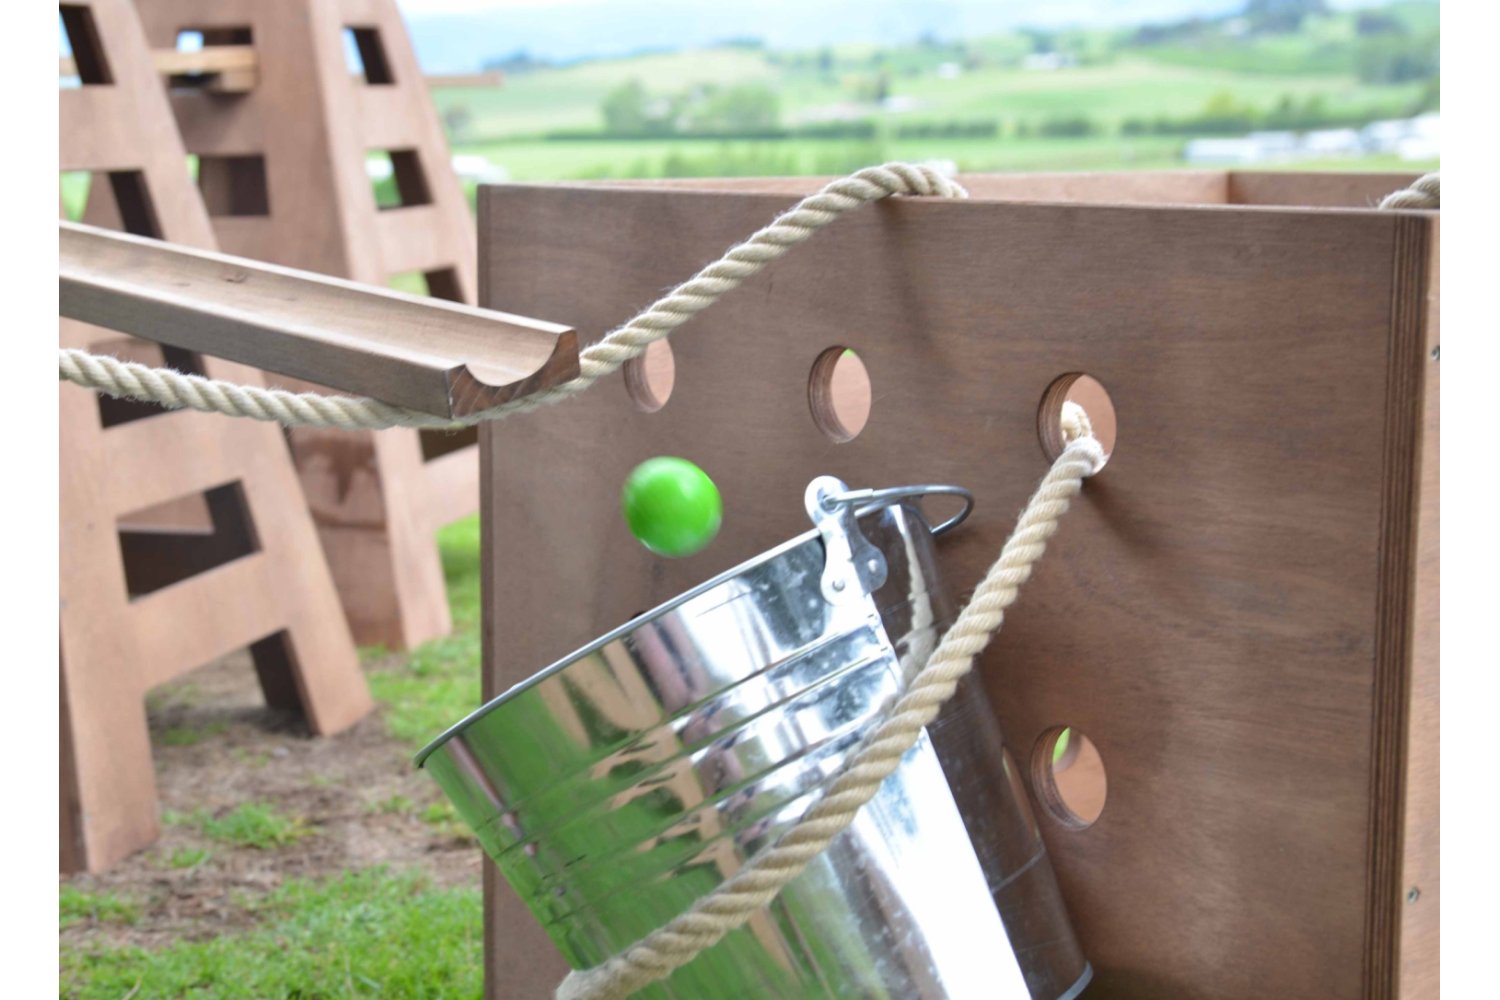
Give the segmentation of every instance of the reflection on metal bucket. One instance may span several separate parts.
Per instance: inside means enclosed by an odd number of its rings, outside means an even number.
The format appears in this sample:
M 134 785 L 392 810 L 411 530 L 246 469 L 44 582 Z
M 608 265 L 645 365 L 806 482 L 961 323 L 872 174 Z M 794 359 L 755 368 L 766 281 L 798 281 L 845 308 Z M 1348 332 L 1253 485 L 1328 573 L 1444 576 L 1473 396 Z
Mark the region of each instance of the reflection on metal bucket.
M 593 966 L 670 920 L 772 843 L 802 815 L 937 644 L 953 615 L 935 574 L 931 531 L 916 504 L 895 492 L 840 494 L 869 504 L 856 517 L 849 505 L 809 503 L 817 528 L 627 624 L 494 700 L 443 735 L 418 757 L 477 833 L 484 848 L 574 968 Z M 846 831 L 761 914 L 639 997 L 664 998 L 1067 998 L 1083 990 L 1092 973 L 1078 946 L 1026 797 L 982 690 L 967 682 Z

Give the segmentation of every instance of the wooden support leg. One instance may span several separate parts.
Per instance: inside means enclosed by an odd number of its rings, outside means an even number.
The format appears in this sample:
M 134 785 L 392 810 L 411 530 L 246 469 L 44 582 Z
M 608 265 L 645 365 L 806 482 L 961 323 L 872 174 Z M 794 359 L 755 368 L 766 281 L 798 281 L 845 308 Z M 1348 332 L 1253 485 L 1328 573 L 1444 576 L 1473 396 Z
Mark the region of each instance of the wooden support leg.
M 419 440 L 414 432 L 356 433 L 299 429 L 291 435 L 302 484 L 355 641 L 361 645 L 405 649 L 451 632 L 451 618 L 435 539 L 436 523 L 431 519 Z
M 61 665 L 61 761 L 60 786 L 61 820 L 60 865 L 61 871 L 100 870 L 155 841 L 159 833 L 156 790 L 147 723 L 142 697 L 117 672 L 95 669 L 70 671 L 66 654 Z

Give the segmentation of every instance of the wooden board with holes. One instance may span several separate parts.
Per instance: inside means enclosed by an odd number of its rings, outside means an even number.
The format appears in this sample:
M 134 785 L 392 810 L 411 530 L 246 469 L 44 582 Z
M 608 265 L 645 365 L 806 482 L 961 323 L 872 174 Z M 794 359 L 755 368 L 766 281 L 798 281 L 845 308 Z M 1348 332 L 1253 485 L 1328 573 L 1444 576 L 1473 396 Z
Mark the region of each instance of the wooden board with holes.
M 1103 998 L 1424 997 L 1437 995 L 1436 213 L 1372 211 L 1375 201 L 1411 176 L 1190 174 L 970 178 L 970 202 L 900 199 L 861 209 L 799 247 L 673 335 L 673 391 L 654 413 L 637 406 L 621 376 L 564 405 L 486 428 L 482 434 L 486 693 L 493 695 L 635 614 L 805 529 L 802 487 L 826 472 L 863 487 L 951 481 L 976 493 L 975 515 L 938 547 L 950 592 L 963 597 L 992 560 L 1048 461 L 1039 440 L 1039 405 L 1061 376 L 1087 372 L 1106 389 L 1119 421 L 1112 461 L 1084 492 L 980 667 L 1013 754 L 1043 783 L 1057 726 L 1087 735 L 1107 777 L 1106 802 L 1093 825 L 1075 830 L 1039 795 L 1048 846 Z M 808 180 L 484 188 L 479 206 L 482 304 L 569 324 L 590 342 L 812 190 Z M 700 555 L 657 559 L 631 538 L 617 510 L 621 482 L 636 462 L 661 454 L 689 457 L 716 479 L 726 504 L 723 533 Z M 491 997 L 545 998 L 566 968 L 524 908 L 491 874 L 487 934 Z M 809 375 L 829 348 L 855 349 L 871 380 L 870 416 L 854 439 L 840 444 L 813 419 Z
M 103 868 L 154 841 L 158 830 L 157 801 L 144 701 L 147 690 L 224 655 L 249 646 L 268 704 L 301 712 L 313 734 L 333 734 L 357 722 L 371 705 L 354 646 L 279 428 L 269 424 L 190 412 L 167 412 L 64 385 L 60 390 L 60 673 L 61 677 L 60 862 L 64 870 Z M 60 163 L 63 171 L 90 171 L 89 221 L 200 248 L 213 247 L 213 231 L 183 166 L 185 157 L 130 0 L 94 0 L 60 5 L 82 84 L 59 93 Z M 62 345 L 130 356 L 160 365 L 162 349 L 101 327 L 63 319 L 60 331 Z M 172 366 L 237 383 L 260 383 L 260 372 L 244 366 L 169 348 L 164 357 Z
M 432 296 L 473 304 L 475 296 L 474 229 L 464 190 L 451 168 L 449 148 L 395 2 L 385 0 L 135 0 L 148 36 L 157 50 L 176 48 L 180 32 L 201 32 L 204 49 L 249 49 L 254 56 L 254 84 L 233 95 L 214 92 L 212 75 L 169 81 L 171 105 L 188 152 L 198 157 L 198 178 L 221 249 L 228 253 L 383 286 L 399 275 L 424 284 Z M 298 469 L 356 641 L 400 650 L 449 632 L 451 620 L 436 544 L 437 528 L 474 511 L 477 503 L 475 432 L 393 430 L 359 434 L 303 428 L 291 433 Z M 379 206 L 365 162 L 371 153 L 388 152 L 397 205 Z M 361 72 L 353 75 L 346 53 L 346 31 L 360 57 Z

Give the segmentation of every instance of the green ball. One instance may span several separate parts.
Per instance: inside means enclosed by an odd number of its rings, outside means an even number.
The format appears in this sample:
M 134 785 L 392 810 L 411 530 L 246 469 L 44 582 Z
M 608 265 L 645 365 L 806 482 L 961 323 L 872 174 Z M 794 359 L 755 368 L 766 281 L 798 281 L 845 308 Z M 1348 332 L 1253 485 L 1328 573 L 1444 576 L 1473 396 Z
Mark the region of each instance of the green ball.
M 656 457 L 639 464 L 626 479 L 622 492 L 623 513 L 632 534 L 650 550 L 663 556 L 680 557 L 696 553 L 709 544 L 717 534 L 722 520 L 722 501 L 717 487 L 702 469 L 688 460 L 675 457 Z

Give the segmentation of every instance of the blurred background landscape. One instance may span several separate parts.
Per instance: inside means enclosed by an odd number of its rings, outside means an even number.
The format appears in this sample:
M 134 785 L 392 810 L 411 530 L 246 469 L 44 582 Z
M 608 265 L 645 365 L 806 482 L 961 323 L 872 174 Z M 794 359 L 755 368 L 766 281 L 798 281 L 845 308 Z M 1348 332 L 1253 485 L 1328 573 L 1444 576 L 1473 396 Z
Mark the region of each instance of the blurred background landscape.
M 538 4 L 530 0 L 400 0 L 421 60 L 428 73 L 479 73 L 468 86 L 433 86 L 460 173 L 471 181 L 840 173 L 889 159 L 947 160 L 962 171 L 1145 169 L 1199 167 L 1431 170 L 1439 163 L 1439 5 L 1435 2 L 1352 3 L 1323 0 L 1123 2 L 1078 0 L 1046 5 L 971 2 L 827 4 L 769 2 L 731 11 L 696 4 L 627 2 Z

